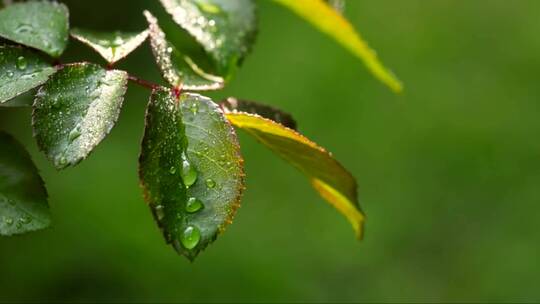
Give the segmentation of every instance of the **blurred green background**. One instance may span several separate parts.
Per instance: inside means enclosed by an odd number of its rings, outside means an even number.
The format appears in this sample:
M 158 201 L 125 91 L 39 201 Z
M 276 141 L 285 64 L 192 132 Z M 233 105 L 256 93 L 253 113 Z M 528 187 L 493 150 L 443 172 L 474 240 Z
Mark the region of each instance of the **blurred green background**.
M 241 132 L 240 137 L 247 168 L 247 192 L 233 225 L 192 264 L 166 246 L 141 195 L 136 168 L 148 91 L 131 85 L 120 119 L 112 133 L 84 163 L 58 173 L 38 150 L 31 134 L 29 109 L 1 109 L 0 128 L 11 132 L 27 146 L 46 180 L 54 222 L 53 228 L 27 235 L 0 239 L 0 300 L 123 301 L 261 302 L 298 301 L 318 302 L 381 301 L 540 301 L 540 231 L 538 227 L 540 208 L 540 22 L 540 0 L 450 1 L 407 0 L 348 1 L 346 15 L 406 85 L 404 94 L 396 96 L 374 79 L 357 59 L 285 9 L 265 0 L 259 0 L 260 30 L 256 47 L 227 90 L 209 94 L 216 98 L 232 95 L 273 104 L 295 114 L 302 132 L 332 152 L 359 180 L 361 203 L 368 216 L 365 241 L 358 243 L 348 222 L 312 191 L 302 175 Z M 158 0 L 67 1 L 73 26 L 105 30 L 142 30 L 146 24 L 141 14 L 142 9 L 158 10 Z M 147 45 L 119 66 L 156 82 L 160 78 Z M 71 42 L 65 61 L 88 59 L 104 62 L 79 43 Z

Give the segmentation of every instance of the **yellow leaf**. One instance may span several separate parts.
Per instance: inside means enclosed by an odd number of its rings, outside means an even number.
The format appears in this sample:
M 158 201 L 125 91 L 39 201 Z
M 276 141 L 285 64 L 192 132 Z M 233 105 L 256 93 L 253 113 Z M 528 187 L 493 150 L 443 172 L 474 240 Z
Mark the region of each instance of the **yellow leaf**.
M 262 117 L 258 115 L 241 112 L 228 112 L 225 117 L 234 125 L 246 131 L 270 149 L 302 172 L 307 175 L 316 191 L 347 218 L 352 225 L 358 238 L 361 239 L 363 232 L 364 216 L 359 206 L 357 196 L 357 186 L 354 177 L 324 149 L 297 132 L 273 121 Z
M 348 21 L 337 11 L 322 0 L 273 0 L 283 5 L 291 10 L 309 22 L 322 32 L 330 36 L 364 62 L 367 67 L 373 74 L 377 78 L 397 93 L 401 92 L 403 88 L 402 84 L 379 60 L 375 52 L 367 44 Z

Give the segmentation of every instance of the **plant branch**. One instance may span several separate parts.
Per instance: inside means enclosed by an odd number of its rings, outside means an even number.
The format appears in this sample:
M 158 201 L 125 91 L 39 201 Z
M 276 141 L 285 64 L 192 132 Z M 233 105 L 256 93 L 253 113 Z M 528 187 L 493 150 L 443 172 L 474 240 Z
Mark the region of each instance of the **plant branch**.
M 152 90 L 156 89 L 160 87 L 159 85 L 137 77 L 132 75 L 128 75 L 128 80 L 129 80 L 138 85 L 148 89 Z

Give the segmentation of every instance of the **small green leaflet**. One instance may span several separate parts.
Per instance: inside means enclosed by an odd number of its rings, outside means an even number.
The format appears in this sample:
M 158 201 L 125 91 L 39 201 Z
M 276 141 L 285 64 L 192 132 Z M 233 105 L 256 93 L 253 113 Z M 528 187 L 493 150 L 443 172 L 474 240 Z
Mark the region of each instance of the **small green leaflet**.
M 7 133 L 0 131 L 0 235 L 8 236 L 15 234 L 20 234 L 45 228 L 50 225 L 50 215 L 47 200 L 47 193 L 43 181 L 39 175 L 37 169 L 23 146 Z
M 0 106 L 8 105 L 8 101 L 15 97 L 32 89 L 46 82 L 51 75 L 55 73 L 56 69 L 51 66 L 42 56 L 34 51 L 18 46 L 0 45 Z
M 288 128 L 295 130 L 297 125 L 295 120 L 290 114 L 283 111 L 274 107 L 256 102 L 238 99 L 233 97 L 230 97 L 220 102 L 220 106 L 227 112 L 241 112 L 255 114 L 259 115 L 263 117 L 274 121 Z
M 252 0 L 160 0 L 165 9 L 173 18 L 176 23 L 184 29 L 198 41 L 215 62 L 220 75 L 230 75 L 250 51 L 255 39 L 257 31 L 257 18 L 255 10 L 255 5 Z
M 172 244 L 177 251 L 192 260 L 225 229 L 226 225 L 230 224 L 239 205 L 244 183 L 243 160 L 240 153 L 235 131 L 225 118 L 219 107 L 206 97 L 188 93 L 181 94 L 178 98 L 167 89 L 158 89 L 153 92 L 147 111 L 146 126 L 139 163 L 139 172 L 146 199 L 152 210 L 156 220 L 161 228 L 167 242 Z
M 149 24 L 149 36 L 153 53 L 157 64 L 164 78 L 168 82 L 174 87 L 181 87 L 185 90 L 215 90 L 224 87 L 224 79 L 220 77 L 209 74 L 205 72 L 189 57 L 183 54 L 176 48 L 166 40 L 165 34 L 159 26 L 156 18 L 149 12 L 145 10 L 144 14 Z
M 54 57 L 59 57 L 67 47 L 69 26 L 68 16 L 69 14 L 66 6 L 57 2 L 43 1 L 27 1 L 10 5 L 0 11 L 0 37 L 31 47 L 38 49 Z
M 97 65 L 89 63 L 77 63 L 63 66 L 38 92 L 33 107 L 33 125 L 34 135 L 40 148 L 54 164 L 57 169 L 62 169 L 71 165 L 75 165 L 88 156 L 95 146 L 99 144 L 110 131 L 118 118 L 127 84 L 127 73 L 116 70 L 106 70 Z
M 111 32 L 98 32 L 90 30 L 80 29 L 75 28 L 71 30 L 71 36 L 81 42 L 91 47 L 96 51 L 111 64 L 112 64 L 127 56 L 144 42 L 149 34 L 147 30 L 139 33 L 117 32 L 109 33 Z

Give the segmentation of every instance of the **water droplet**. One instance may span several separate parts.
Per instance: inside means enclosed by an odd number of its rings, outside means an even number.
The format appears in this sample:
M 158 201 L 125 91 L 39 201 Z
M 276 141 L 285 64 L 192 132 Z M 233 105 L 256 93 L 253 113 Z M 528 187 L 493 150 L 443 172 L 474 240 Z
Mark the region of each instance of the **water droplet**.
M 198 2 L 197 4 L 201 10 L 205 11 L 204 12 L 212 14 L 216 14 L 221 12 L 221 8 L 219 6 L 209 3 L 202 2 Z
M 26 215 L 22 217 L 19 220 L 19 222 L 23 224 L 27 224 L 31 222 L 32 220 L 32 218 L 30 216 Z
M 4 222 L 7 226 L 11 226 L 13 223 L 14 222 L 12 218 L 10 217 L 4 217 Z
M 7 72 L 7 76 L 10 78 L 14 76 L 14 73 L 13 72 L 8 70 Z
M 195 102 L 191 104 L 189 108 L 190 110 L 193 114 L 194 115 L 196 115 L 198 111 L 199 107 L 198 109 L 198 104 Z
M 20 24 L 15 30 L 15 32 L 19 34 L 24 33 L 32 32 L 33 31 L 33 27 L 31 25 L 25 24 Z
M 200 231 L 197 227 L 189 225 L 182 232 L 180 236 L 180 241 L 185 248 L 189 250 L 195 248 L 198 244 L 200 240 Z
M 20 56 L 17 58 L 16 65 L 19 70 L 25 70 L 27 67 L 27 61 L 25 57 L 21 56 Z
M 206 186 L 209 188 L 214 188 L 216 185 L 215 181 L 213 179 L 209 178 L 207 179 L 206 180 Z
M 202 201 L 194 197 L 192 197 L 188 199 L 185 210 L 189 213 L 194 213 L 198 211 L 204 207 Z
M 158 220 L 161 221 L 164 217 L 165 216 L 164 209 L 163 205 L 156 205 L 154 208 L 154 210 Z
M 56 157 L 56 161 L 57 165 L 61 166 L 62 167 L 66 166 L 67 164 L 67 158 L 63 155 L 59 155 L 61 156 Z
M 170 174 L 175 174 L 176 172 L 176 167 L 175 166 L 171 166 L 169 170 Z
M 77 126 L 73 129 L 72 129 L 68 136 L 69 140 L 71 142 L 78 138 L 81 134 L 80 128 L 81 127 Z
M 196 170 L 192 164 L 183 156 L 182 166 L 182 170 L 181 172 L 182 178 L 186 187 L 189 187 L 194 184 L 197 178 L 198 174 Z

